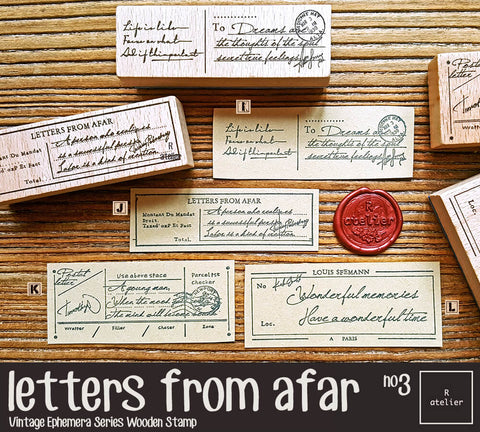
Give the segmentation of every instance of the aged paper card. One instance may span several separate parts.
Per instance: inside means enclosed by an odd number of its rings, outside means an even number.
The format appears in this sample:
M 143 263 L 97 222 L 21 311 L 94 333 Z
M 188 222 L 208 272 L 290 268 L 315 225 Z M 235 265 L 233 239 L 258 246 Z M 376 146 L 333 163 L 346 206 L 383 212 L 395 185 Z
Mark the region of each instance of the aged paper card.
M 193 161 L 187 129 L 181 104 L 174 96 L 138 103 L 6 129 L 0 131 L 0 202 L 15 202 L 98 185 L 193 167 Z
M 363 179 L 408 178 L 413 176 L 414 126 L 414 108 L 393 106 L 351 106 L 347 107 L 326 106 L 303 108 L 252 108 L 252 115 L 236 115 L 234 109 L 214 109 L 213 149 L 213 178 L 246 179 Z
M 245 347 L 330 347 L 361 346 L 365 347 L 388 346 L 410 346 L 437 347 L 442 345 L 440 276 L 439 263 L 433 262 L 358 263 L 253 265 L 245 265 Z
M 166 251 L 314 251 L 318 250 L 318 190 L 300 189 L 210 188 L 208 189 L 133 189 L 131 193 L 131 207 L 130 248 L 131 252 Z
M 234 305 L 234 261 L 220 260 L 204 261 L 155 261 L 76 263 L 48 264 L 48 342 L 52 344 L 173 343 L 227 342 L 234 341 L 235 318 Z
M 225 86 L 283 86 L 294 87 L 309 86 L 318 87 L 327 85 L 330 73 L 330 49 L 331 7 L 327 5 L 291 5 L 247 5 L 145 6 L 121 6 L 117 8 L 116 19 L 117 30 L 116 47 L 117 75 L 136 85 Z

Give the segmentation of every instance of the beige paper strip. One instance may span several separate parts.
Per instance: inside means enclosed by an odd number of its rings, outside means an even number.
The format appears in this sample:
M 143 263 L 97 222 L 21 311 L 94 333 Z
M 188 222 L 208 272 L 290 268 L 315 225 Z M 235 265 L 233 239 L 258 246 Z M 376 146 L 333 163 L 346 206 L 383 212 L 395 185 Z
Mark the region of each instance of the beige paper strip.
M 235 324 L 234 287 L 234 262 L 227 260 L 211 260 L 207 261 L 149 261 L 127 262 L 61 263 L 48 265 L 48 343 L 55 344 L 182 343 L 223 342 L 234 341 Z
M 237 251 L 241 250 L 264 251 L 318 251 L 318 190 L 309 189 L 203 188 L 201 189 L 133 189 L 131 195 L 130 250 L 134 252 L 175 251 Z
M 442 346 L 440 275 L 439 263 L 425 262 L 389 263 L 335 263 L 260 265 L 246 265 L 245 270 L 245 347 L 387 347 L 398 346 L 435 347 Z
M 414 109 L 410 107 L 386 106 L 360 106 L 338 107 L 327 106 L 304 108 L 252 108 L 251 115 L 237 115 L 234 109 L 214 109 L 213 148 L 214 178 L 242 179 L 369 179 L 408 178 L 413 176 L 414 126 Z

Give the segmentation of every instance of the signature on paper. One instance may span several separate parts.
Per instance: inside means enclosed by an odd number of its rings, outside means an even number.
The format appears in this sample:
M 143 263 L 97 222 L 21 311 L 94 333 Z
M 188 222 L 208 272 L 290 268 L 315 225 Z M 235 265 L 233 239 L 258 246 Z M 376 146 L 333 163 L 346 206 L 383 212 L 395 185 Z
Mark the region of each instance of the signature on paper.
M 80 301 L 77 303 L 66 300 L 61 307 L 57 309 L 57 314 L 62 315 L 66 317 L 70 316 L 74 314 L 88 314 L 86 313 L 98 314 L 101 310 L 101 303 L 96 297 L 89 294 L 83 294 Z

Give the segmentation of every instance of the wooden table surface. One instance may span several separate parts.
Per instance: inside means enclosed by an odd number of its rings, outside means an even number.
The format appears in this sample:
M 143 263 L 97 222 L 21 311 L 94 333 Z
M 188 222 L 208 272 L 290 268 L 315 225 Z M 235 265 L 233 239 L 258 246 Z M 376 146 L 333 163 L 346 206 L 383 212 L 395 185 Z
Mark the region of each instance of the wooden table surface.
M 117 5 L 148 3 L 141 1 L 96 1 L 0 0 L 0 128 L 13 126 L 175 94 L 183 102 L 195 160 L 195 169 L 97 188 L 0 208 L 0 360 L 5 361 L 64 360 L 196 361 L 480 361 L 480 313 L 461 271 L 428 201 L 429 194 L 478 173 L 480 169 L 480 153 L 471 151 L 452 153 L 430 151 L 427 81 L 427 65 L 435 54 L 443 52 L 480 50 L 480 2 L 460 0 L 379 1 L 375 0 L 332 0 L 332 71 L 330 85 L 325 89 L 292 89 L 254 90 L 158 88 L 140 89 L 125 87 L 115 75 L 115 10 Z M 460 299 L 460 315 L 443 317 L 443 348 L 331 348 L 245 349 L 243 333 L 243 281 L 245 265 L 257 263 L 431 261 L 441 262 L 442 307 L 447 299 Z M 236 342 L 220 344 L 116 345 L 47 345 L 46 265 L 53 262 L 128 260 L 214 259 L 236 259 Z M 413 106 L 415 110 L 415 150 L 413 179 L 393 181 L 234 181 L 212 180 L 212 116 L 214 107 L 233 107 L 235 99 L 251 99 L 254 106 L 263 107 L 380 104 Z M 312 253 L 129 253 L 129 217 L 112 215 L 112 200 L 128 200 L 131 187 L 260 187 L 318 188 L 320 192 L 320 214 L 319 251 Z M 338 202 L 349 192 L 363 185 L 387 190 L 397 199 L 403 212 L 404 227 L 396 244 L 379 256 L 367 258 L 350 253 L 339 244 L 333 232 L 332 221 Z M 43 282 L 44 295 L 27 297 L 27 282 Z M 230 1 L 233 5 L 247 3 L 243 1 Z M 192 0 L 181 4 L 202 4 Z

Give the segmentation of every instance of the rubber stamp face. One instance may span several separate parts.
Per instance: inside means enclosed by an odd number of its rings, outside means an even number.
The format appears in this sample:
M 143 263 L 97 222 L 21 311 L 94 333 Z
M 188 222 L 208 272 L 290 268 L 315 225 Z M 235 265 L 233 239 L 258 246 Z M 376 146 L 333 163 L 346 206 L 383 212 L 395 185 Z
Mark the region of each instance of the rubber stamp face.
M 334 216 L 334 229 L 337 237 L 344 246 L 354 252 L 364 255 L 375 255 L 385 250 L 395 242 L 402 228 L 403 220 L 400 208 L 394 198 L 386 192 L 381 190 L 371 190 L 367 188 L 361 188 L 346 196 L 339 205 Z
M 309 42 L 315 42 L 319 41 L 322 37 L 325 31 L 325 22 L 322 16 L 318 11 L 312 10 L 306 10 L 297 16 L 295 23 L 295 30 L 298 36 L 303 40 Z

